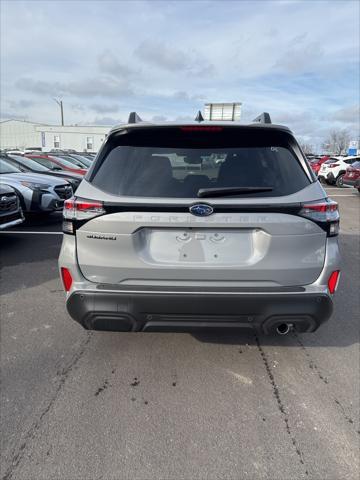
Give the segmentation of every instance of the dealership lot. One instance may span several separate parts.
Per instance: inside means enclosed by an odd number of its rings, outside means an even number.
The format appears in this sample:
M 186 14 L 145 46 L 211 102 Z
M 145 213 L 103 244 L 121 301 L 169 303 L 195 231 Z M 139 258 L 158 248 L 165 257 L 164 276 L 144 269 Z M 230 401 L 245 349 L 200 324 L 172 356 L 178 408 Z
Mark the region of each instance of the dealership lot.
M 1 338 L 2 389 L 1 396 L 1 478 L 6 479 L 201 479 L 205 478 L 284 479 L 357 479 L 359 475 L 359 293 L 360 288 L 359 249 L 360 195 L 353 189 L 330 188 L 326 191 L 340 204 L 341 222 L 340 246 L 343 257 L 342 276 L 332 319 L 314 334 L 279 337 L 256 336 L 250 332 L 233 335 L 144 334 L 88 333 L 68 317 L 64 305 L 64 296 L 58 276 L 57 259 L 61 242 L 61 217 L 57 214 L 46 221 L 32 221 L 15 230 L 0 234 L 2 271 Z

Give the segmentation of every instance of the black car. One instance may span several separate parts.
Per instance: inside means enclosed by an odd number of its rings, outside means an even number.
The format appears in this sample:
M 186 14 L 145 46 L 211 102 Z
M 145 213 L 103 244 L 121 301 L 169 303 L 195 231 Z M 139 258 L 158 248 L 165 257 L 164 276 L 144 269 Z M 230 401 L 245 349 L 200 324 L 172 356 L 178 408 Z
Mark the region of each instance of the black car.
M 56 177 L 59 177 L 69 182 L 72 186 L 73 192 L 75 192 L 81 181 L 83 177 L 81 175 L 74 173 L 62 171 L 59 166 L 59 170 L 55 169 L 51 169 L 39 163 L 34 159 L 27 157 L 25 157 L 14 155 L 7 156 L 7 161 L 18 168 L 24 172 L 28 172 L 39 173 Z
M 18 196 L 13 188 L 8 185 L 1 183 L 0 186 L 0 230 L 18 225 L 24 221 L 24 218 L 20 204 Z

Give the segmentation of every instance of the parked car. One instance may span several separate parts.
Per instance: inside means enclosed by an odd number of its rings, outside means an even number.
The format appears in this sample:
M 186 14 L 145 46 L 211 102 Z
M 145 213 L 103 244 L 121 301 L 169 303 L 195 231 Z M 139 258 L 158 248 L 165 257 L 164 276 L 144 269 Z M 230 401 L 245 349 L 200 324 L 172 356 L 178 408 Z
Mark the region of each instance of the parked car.
M 87 169 L 77 166 L 70 162 L 65 159 L 56 156 L 38 155 L 31 154 L 25 156 L 30 158 L 43 165 L 53 170 L 57 167 L 61 169 L 66 171 L 83 175 L 87 172 Z
M 54 211 L 62 210 L 65 200 L 71 197 L 73 193 L 71 185 L 66 181 L 53 177 L 36 173 L 22 172 L 14 166 L 4 157 L 0 157 L 0 181 L 12 187 L 18 195 L 22 209 L 25 215 L 29 213 L 50 213 Z
M 359 159 L 359 157 L 352 156 L 350 157 L 332 157 L 321 165 L 318 176 L 328 184 L 332 185 L 334 184 L 338 187 L 343 187 L 343 178 L 345 174 L 347 168 L 353 163 Z
M 121 331 L 195 331 L 201 329 L 249 328 L 266 333 L 311 332 L 330 317 L 340 270 L 338 241 L 339 215 L 337 203 L 329 199 L 321 184 L 316 180 L 292 133 L 287 127 L 271 124 L 269 114 L 263 114 L 248 125 L 207 122 L 156 124 L 142 122 L 132 113 L 128 123 L 111 130 L 96 159 L 94 168 L 82 182 L 73 198 L 66 201 L 64 207 L 63 242 L 59 260 L 60 272 L 66 294 L 67 309 L 72 317 L 87 329 Z M 221 153 L 224 161 L 205 171 L 174 169 L 169 158 L 181 158 L 184 166 L 199 164 L 214 153 Z
M 310 166 L 313 172 L 317 175 L 318 175 L 321 165 L 325 162 L 330 158 L 330 157 L 326 155 L 324 156 L 318 157 L 314 157 L 314 158 L 310 160 Z
M 20 203 L 19 198 L 14 189 L 8 185 L 0 182 L 0 230 L 6 229 L 20 224 L 24 221 L 24 217 L 22 211 Z
M 55 155 L 55 158 L 60 158 L 65 160 L 80 168 L 83 168 L 88 169 L 91 165 L 91 164 L 90 160 L 83 158 L 75 154 L 62 154 L 60 153 Z
M 62 171 L 59 167 L 55 166 L 51 169 L 37 162 L 33 159 L 27 156 L 18 156 L 12 155 L 8 157 L 8 161 L 16 167 L 23 172 L 27 172 L 40 173 L 44 175 L 49 175 L 63 179 L 70 183 L 74 192 L 75 192 L 81 181 L 83 177 L 81 175 L 74 173 Z
M 343 185 L 346 186 L 351 186 L 357 189 L 360 194 L 360 160 L 356 160 L 351 166 L 347 168 L 345 175 L 343 177 Z

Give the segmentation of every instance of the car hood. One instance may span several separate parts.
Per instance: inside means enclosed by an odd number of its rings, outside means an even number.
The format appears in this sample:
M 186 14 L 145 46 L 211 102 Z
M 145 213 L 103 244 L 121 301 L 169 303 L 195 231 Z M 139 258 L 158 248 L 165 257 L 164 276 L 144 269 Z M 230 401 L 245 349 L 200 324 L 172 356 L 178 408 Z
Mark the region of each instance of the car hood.
M 82 175 L 68 171 L 51 171 L 51 170 L 45 174 L 44 175 L 48 176 L 48 175 L 65 179 L 68 178 L 80 181 L 83 179 L 83 175 Z
M 19 184 L 23 181 L 38 183 L 42 183 L 47 184 L 52 186 L 61 185 L 68 185 L 68 182 L 60 178 L 53 177 L 48 175 L 26 172 L 27 173 L 21 172 L 17 173 L 1 174 L 0 176 L 1 182 L 9 183 L 11 185 L 15 184 L 13 183 Z

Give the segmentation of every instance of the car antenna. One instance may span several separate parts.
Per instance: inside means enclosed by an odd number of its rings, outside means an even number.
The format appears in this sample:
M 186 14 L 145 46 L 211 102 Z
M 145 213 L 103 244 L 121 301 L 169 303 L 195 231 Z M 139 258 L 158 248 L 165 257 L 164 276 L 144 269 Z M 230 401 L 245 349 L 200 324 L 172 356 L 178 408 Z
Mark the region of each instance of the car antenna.
M 200 110 L 199 110 L 195 118 L 195 122 L 196 121 L 200 123 L 203 121 L 204 121 L 204 119 Z

